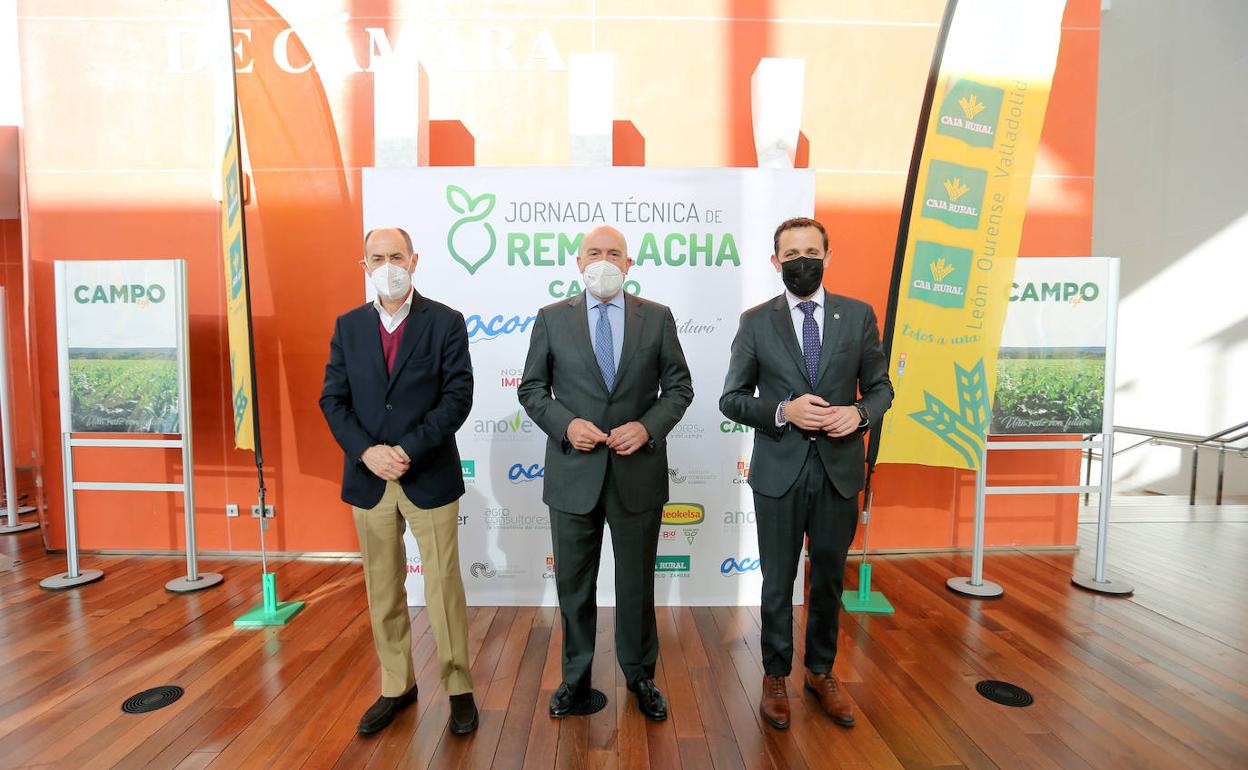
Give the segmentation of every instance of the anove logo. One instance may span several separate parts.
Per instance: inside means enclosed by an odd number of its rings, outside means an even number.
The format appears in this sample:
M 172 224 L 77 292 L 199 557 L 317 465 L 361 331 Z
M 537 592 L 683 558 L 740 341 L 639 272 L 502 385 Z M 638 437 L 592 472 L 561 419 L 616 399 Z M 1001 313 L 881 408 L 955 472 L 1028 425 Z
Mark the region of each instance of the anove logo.
M 978 229 L 987 176 L 987 171 L 938 160 L 931 160 L 929 167 L 921 216 L 933 218 L 960 229 Z
M 447 248 L 452 257 L 472 275 L 492 257 L 497 243 L 497 237 L 492 225 L 483 221 L 492 211 L 496 202 L 496 194 L 487 193 L 474 197 L 458 185 L 447 185 L 446 198 L 451 209 L 462 216 L 453 223 L 447 234 Z
M 913 275 L 909 289 L 909 297 L 944 308 L 960 308 L 964 307 L 972 257 L 972 250 L 925 241 L 917 241 L 915 247 Z
M 936 133 L 953 137 L 975 147 L 992 147 L 995 142 L 997 127 L 1003 100 L 1003 89 L 964 79 L 958 79 L 951 84 L 941 104 Z

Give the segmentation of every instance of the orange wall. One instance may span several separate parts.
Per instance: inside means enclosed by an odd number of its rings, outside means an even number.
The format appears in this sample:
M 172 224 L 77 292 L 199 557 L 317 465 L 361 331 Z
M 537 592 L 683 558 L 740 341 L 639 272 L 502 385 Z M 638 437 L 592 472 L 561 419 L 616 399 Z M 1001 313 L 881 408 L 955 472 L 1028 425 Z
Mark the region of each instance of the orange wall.
M 427 51 L 432 163 L 496 165 L 563 164 L 568 158 L 566 75 L 557 65 L 573 51 L 613 51 L 616 57 L 616 162 L 657 166 L 754 165 L 748 80 L 760 56 L 804 57 L 807 72 L 801 161 L 817 170 L 816 214 L 830 226 L 835 265 L 828 286 L 871 302 L 883 316 L 900 207 L 922 92 L 943 3 L 935 0 L 680 3 L 628 0 L 417 4 L 400 0 L 343 0 L 333 9 L 351 16 L 332 29 L 362 64 L 368 61 L 368 26 Z M 53 546 L 63 543 L 51 261 L 78 258 L 183 258 L 189 260 L 195 474 L 199 545 L 204 550 L 252 550 L 259 546 L 254 521 L 224 517 L 227 502 L 248 506 L 256 499 L 252 455 L 232 449 L 222 274 L 215 204 L 209 196 L 212 155 L 211 80 L 207 70 L 176 72 L 169 40 L 185 40 L 204 27 L 205 2 L 172 0 L 159 6 L 137 0 L 19 0 L 30 256 L 38 388 Z M 348 509 L 337 500 L 341 458 L 316 406 L 334 316 L 361 301 L 357 257 L 361 231 L 360 167 L 372 165 L 372 75 L 366 72 L 289 74 L 277 68 L 272 41 L 289 24 L 262 0 L 234 0 L 235 27 L 252 30 L 240 43 L 253 72 L 239 74 L 240 99 L 254 188 L 247 214 L 263 437 L 270 495 L 279 512 L 270 548 L 288 551 L 353 551 L 357 548 Z M 1082 255 L 1090 252 L 1099 3 L 1071 0 L 1022 245 L 1023 255 Z M 889 465 L 879 471 L 872 547 L 944 547 L 969 543 L 973 478 L 948 470 Z M 78 501 L 82 547 L 175 550 L 181 546 L 181 512 L 175 496 L 83 492 Z M 990 500 L 988 543 L 1072 544 L 1075 534 L 1074 498 L 1025 497 Z M 176 480 L 180 473 L 174 452 L 76 450 L 82 479 Z M 990 483 L 1072 483 L 1079 465 L 1076 453 L 1012 453 L 990 461 Z M 307 61 L 298 36 L 288 46 L 292 64 Z M 503 55 L 481 42 L 515 39 Z

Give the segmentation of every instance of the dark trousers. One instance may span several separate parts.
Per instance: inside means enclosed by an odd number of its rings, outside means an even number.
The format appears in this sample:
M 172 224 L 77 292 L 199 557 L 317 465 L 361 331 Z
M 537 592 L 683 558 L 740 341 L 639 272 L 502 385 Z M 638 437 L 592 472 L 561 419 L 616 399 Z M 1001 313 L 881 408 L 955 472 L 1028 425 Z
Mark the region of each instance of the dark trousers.
M 848 550 L 857 528 L 859 500 L 843 498 L 830 483 L 812 442 L 804 464 L 791 490 L 781 497 L 775 498 L 754 493 L 757 529 L 763 578 L 761 602 L 761 647 L 765 674 L 789 676 L 793 654 L 792 623 L 793 616 L 792 595 L 794 581 L 797 577 L 804 539 L 809 539 L 810 581 L 807 614 L 805 666 L 814 673 L 830 673 L 836 656 L 841 594 Z
M 610 526 L 614 551 L 616 604 L 615 633 L 617 658 L 629 684 L 654 677 L 659 645 L 656 629 L 654 595 L 655 564 L 661 524 L 661 508 L 638 512 L 625 511 L 609 472 L 600 497 L 594 508 L 585 515 L 550 509 L 556 581 L 563 629 L 562 679 L 573 687 L 588 687 L 595 647 L 597 610 L 596 592 L 602 545 L 604 523 Z

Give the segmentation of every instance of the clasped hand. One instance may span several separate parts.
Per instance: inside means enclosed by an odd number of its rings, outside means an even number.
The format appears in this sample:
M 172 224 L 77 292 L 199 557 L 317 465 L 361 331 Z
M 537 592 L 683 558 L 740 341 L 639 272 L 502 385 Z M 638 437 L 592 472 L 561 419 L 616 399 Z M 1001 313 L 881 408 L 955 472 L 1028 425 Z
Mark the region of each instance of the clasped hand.
M 387 481 L 396 481 L 410 469 L 410 459 L 404 450 L 399 446 L 392 446 L 379 444 L 371 447 L 365 451 L 361 459 L 373 474 Z
M 567 438 L 574 448 L 582 452 L 589 452 L 600 443 L 605 443 L 607 447 L 622 456 L 627 456 L 637 451 L 649 441 L 649 433 L 641 423 L 636 421 L 629 422 L 612 429 L 609 434 L 605 433 L 592 423 L 582 418 L 574 418 L 567 428 Z
M 785 419 L 798 428 L 808 431 L 820 431 L 834 438 L 846 436 L 857 430 L 862 421 L 855 406 L 833 406 L 820 397 L 808 393 L 788 402 L 785 407 Z

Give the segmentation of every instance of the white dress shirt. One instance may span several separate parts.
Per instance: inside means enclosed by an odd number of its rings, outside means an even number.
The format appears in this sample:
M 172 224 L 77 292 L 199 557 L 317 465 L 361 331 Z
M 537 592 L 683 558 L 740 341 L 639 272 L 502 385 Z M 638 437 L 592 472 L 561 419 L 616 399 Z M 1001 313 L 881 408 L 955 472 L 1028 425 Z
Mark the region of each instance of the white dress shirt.
M 802 310 L 798 308 L 798 304 L 804 301 L 786 289 L 785 294 L 789 307 L 799 352 L 805 353 L 802 346 L 803 340 L 803 330 L 805 315 Z M 822 346 L 825 311 L 825 304 L 826 292 L 821 285 L 816 293 L 809 298 L 815 303 L 815 309 L 812 314 L 817 327 L 819 344 Z
M 395 330 L 409 315 L 414 295 L 414 290 L 409 291 L 406 299 L 393 315 L 388 312 L 381 303 L 380 298 L 376 299 L 373 304 L 377 311 L 383 326 L 388 333 L 392 334 Z
M 798 307 L 799 303 L 805 301 L 786 289 L 785 294 L 790 310 L 799 352 L 804 356 L 804 351 L 802 347 L 805 313 Z M 822 347 L 826 300 L 826 292 L 821 285 L 816 293 L 810 297 L 810 301 L 815 302 L 816 306 L 812 314 L 817 327 L 819 343 Z M 775 421 L 776 427 L 781 427 L 788 422 L 782 415 L 784 407 L 788 402 L 787 398 L 777 406 Z M 864 420 L 860 423 L 859 428 L 867 426 L 868 421 Z

